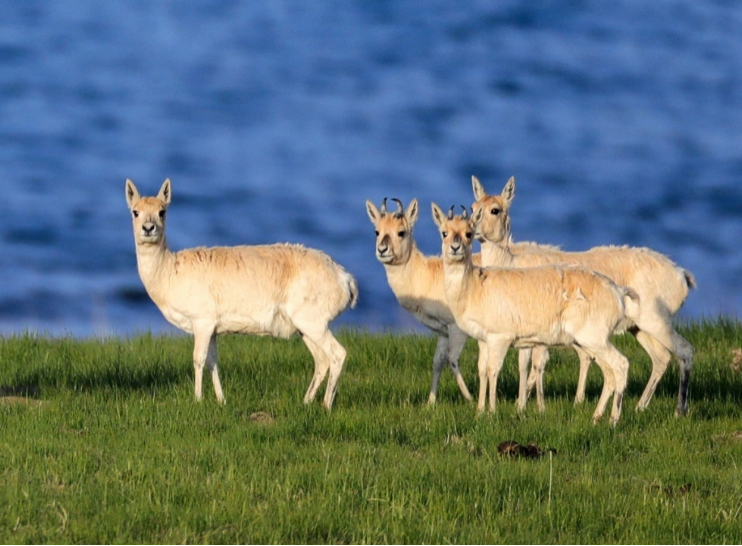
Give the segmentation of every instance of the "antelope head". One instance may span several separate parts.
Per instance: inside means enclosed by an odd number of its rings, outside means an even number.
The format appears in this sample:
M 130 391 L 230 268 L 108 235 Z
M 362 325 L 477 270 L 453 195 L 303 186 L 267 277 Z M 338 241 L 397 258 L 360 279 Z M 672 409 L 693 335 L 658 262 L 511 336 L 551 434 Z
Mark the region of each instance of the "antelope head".
M 370 201 L 366 200 L 366 207 L 369 218 L 375 227 L 376 243 L 376 258 L 385 265 L 399 265 L 407 263 L 414 247 L 414 240 L 411 233 L 418 218 L 418 203 L 415 198 L 409 204 L 406 211 L 399 199 L 392 199 L 396 204 L 396 210 L 392 212 L 387 210 L 387 198 L 383 198 L 380 210 Z
M 454 215 L 454 207 L 451 207 L 447 215 L 437 204 L 431 203 L 433 218 L 439 229 L 442 241 L 442 255 L 445 261 L 452 263 L 470 261 L 472 253 L 472 246 L 477 225 L 481 221 L 483 213 L 479 210 L 470 216 L 467 209 L 462 206 L 463 211 L 462 215 Z
M 169 179 L 165 180 L 159 192 L 157 197 L 141 197 L 132 180 L 126 179 L 126 199 L 132 217 L 135 241 L 137 245 L 159 245 L 164 239 L 166 210 L 171 201 L 171 183 Z
M 510 235 L 510 218 L 508 213 L 515 191 L 515 178 L 511 177 L 504 187 L 500 195 L 488 195 L 477 177 L 472 176 L 472 186 L 476 201 L 472 206 L 473 214 L 482 209 L 483 215 L 475 236 L 480 242 L 488 241 L 494 243 L 506 242 Z

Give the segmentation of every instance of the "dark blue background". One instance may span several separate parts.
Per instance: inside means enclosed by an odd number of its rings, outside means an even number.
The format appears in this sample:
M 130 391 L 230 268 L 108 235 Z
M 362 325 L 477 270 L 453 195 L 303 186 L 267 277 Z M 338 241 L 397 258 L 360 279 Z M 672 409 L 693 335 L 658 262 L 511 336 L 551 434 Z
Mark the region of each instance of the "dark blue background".
M 422 214 L 415 234 L 424 253 L 439 253 L 439 241 L 428 211 L 431 199 L 444 206 L 471 203 L 470 175 L 476 174 L 490 191 L 499 191 L 512 174 L 518 183 L 512 214 L 514 239 L 542 241 L 575 250 L 601 244 L 649 245 L 695 273 L 700 288 L 691 294 L 680 316 L 691 318 L 738 314 L 742 300 L 742 63 L 742 3 L 705 0 L 585 2 L 349 1 L 77 1 L 5 0 L 0 7 L 0 333 L 39 330 L 56 334 L 99 335 L 170 329 L 145 294 L 136 272 L 133 238 L 124 196 L 124 180 L 132 177 L 143 194 L 154 194 L 167 176 L 173 181 L 173 204 L 169 216 L 169 244 L 175 250 L 190 246 L 293 241 L 325 250 L 357 276 L 362 293 L 359 308 L 343 315 L 337 323 L 368 328 L 410 329 L 415 323 L 396 303 L 374 254 L 373 230 L 365 214 L 365 199 L 419 198 Z

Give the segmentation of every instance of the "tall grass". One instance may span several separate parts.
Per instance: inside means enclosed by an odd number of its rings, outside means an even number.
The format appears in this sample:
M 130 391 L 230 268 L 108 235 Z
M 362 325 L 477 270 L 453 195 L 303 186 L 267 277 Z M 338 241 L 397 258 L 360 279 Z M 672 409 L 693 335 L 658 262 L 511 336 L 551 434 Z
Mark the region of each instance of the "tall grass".
M 220 372 L 228 405 L 219 407 L 206 380 L 203 403 L 194 402 L 190 338 L 141 335 L 128 339 L 82 340 L 21 335 L 0 340 L 0 447 L 0 541 L 7 543 L 247 543 L 425 542 L 506 543 L 738 543 L 742 533 L 742 373 L 733 363 L 732 350 L 742 347 L 742 324 L 726 318 L 685 324 L 680 330 L 696 348 L 689 416 L 673 418 L 678 382 L 677 365 L 671 365 L 646 412 L 632 411 L 652 368 L 648 357 L 629 335 L 615 341 L 632 363 L 623 417 L 617 428 L 589 423 L 603 380 L 595 366 L 588 376 L 588 402 L 574 408 L 578 361 L 573 351 L 554 350 L 546 374 L 547 411 L 540 415 L 532 401 L 523 417 L 514 410 L 517 391 L 516 354 L 510 354 L 501 375 L 497 413 L 476 417 L 473 405 L 462 400 L 451 374 L 443 374 L 436 407 L 426 405 L 435 340 L 426 336 L 341 332 L 338 337 L 349 352 L 333 411 L 327 414 L 317 402 L 307 407 L 300 403 L 313 371 L 311 357 L 300 341 L 245 337 L 220 337 Z M 505 458 L 497 454 L 503 440 L 532 441 L 557 453 L 537 460 Z M 470 342 L 461 357 L 462 370 L 471 391 L 476 392 L 476 346 Z

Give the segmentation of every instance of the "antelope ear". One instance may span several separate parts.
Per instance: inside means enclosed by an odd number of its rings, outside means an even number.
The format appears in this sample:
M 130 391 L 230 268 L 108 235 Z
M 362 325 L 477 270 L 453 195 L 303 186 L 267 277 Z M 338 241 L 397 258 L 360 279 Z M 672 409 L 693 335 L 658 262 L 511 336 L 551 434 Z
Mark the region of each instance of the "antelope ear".
M 135 185 L 132 180 L 128 179 L 127 178 L 125 186 L 125 192 L 127 204 L 129 209 L 131 210 L 136 202 L 140 201 L 140 195 Z
M 475 198 L 477 201 L 487 196 L 487 194 L 483 186 L 479 180 L 476 176 L 472 176 L 472 187 Z
M 514 197 L 515 191 L 515 180 L 514 176 L 512 176 L 505 185 L 501 194 L 501 197 L 505 206 L 505 207 L 509 207 L 511 202 Z
M 446 214 L 435 202 L 431 203 L 432 214 L 434 221 L 439 228 L 442 224 L 446 219 Z
M 412 230 L 418 219 L 419 214 L 419 210 L 418 203 L 417 199 L 413 199 L 408 206 L 405 213 L 405 218 L 408 224 L 410 230 Z
M 370 200 L 366 200 L 366 210 L 369 217 L 371 221 L 376 226 L 381 217 L 381 214 L 379 210 Z
M 171 183 L 169 178 L 164 181 L 164 182 L 157 196 L 157 198 L 164 202 L 165 206 L 169 205 L 171 201 Z
M 481 222 L 484 216 L 484 209 L 483 207 L 479 207 L 476 211 L 474 211 L 472 215 L 470 220 L 471 224 L 475 227 Z

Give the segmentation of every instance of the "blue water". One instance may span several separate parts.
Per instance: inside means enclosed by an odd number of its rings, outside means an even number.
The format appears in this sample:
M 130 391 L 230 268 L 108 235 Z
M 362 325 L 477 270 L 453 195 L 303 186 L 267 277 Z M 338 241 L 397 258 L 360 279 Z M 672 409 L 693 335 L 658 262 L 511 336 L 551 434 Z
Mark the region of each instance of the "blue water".
M 84 336 L 171 330 L 144 292 L 137 274 L 132 233 L 124 195 L 124 179 L 132 178 L 144 194 L 155 194 L 167 176 L 174 185 L 167 235 L 171 248 L 292 241 L 325 250 L 358 278 L 361 291 L 359 307 L 342 315 L 336 323 L 372 329 L 411 329 L 416 323 L 398 306 L 375 259 L 373 229 L 365 214 L 364 200 L 419 198 L 423 207 L 415 237 L 424 253 L 438 253 L 439 240 L 427 210 L 431 199 L 444 206 L 471 203 L 470 175 L 476 174 L 490 191 L 499 191 L 512 174 L 518 181 L 512 216 L 514 239 L 558 244 L 571 251 L 605 243 L 647 246 L 665 253 L 695 274 L 699 288 L 691 293 L 680 316 L 687 318 L 739 314 L 742 304 L 742 59 L 742 4 L 730 1 L 680 0 L 594 2 L 340 1 L 81 1 L 4 0 L 0 14 L 0 334 L 27 330 Z

